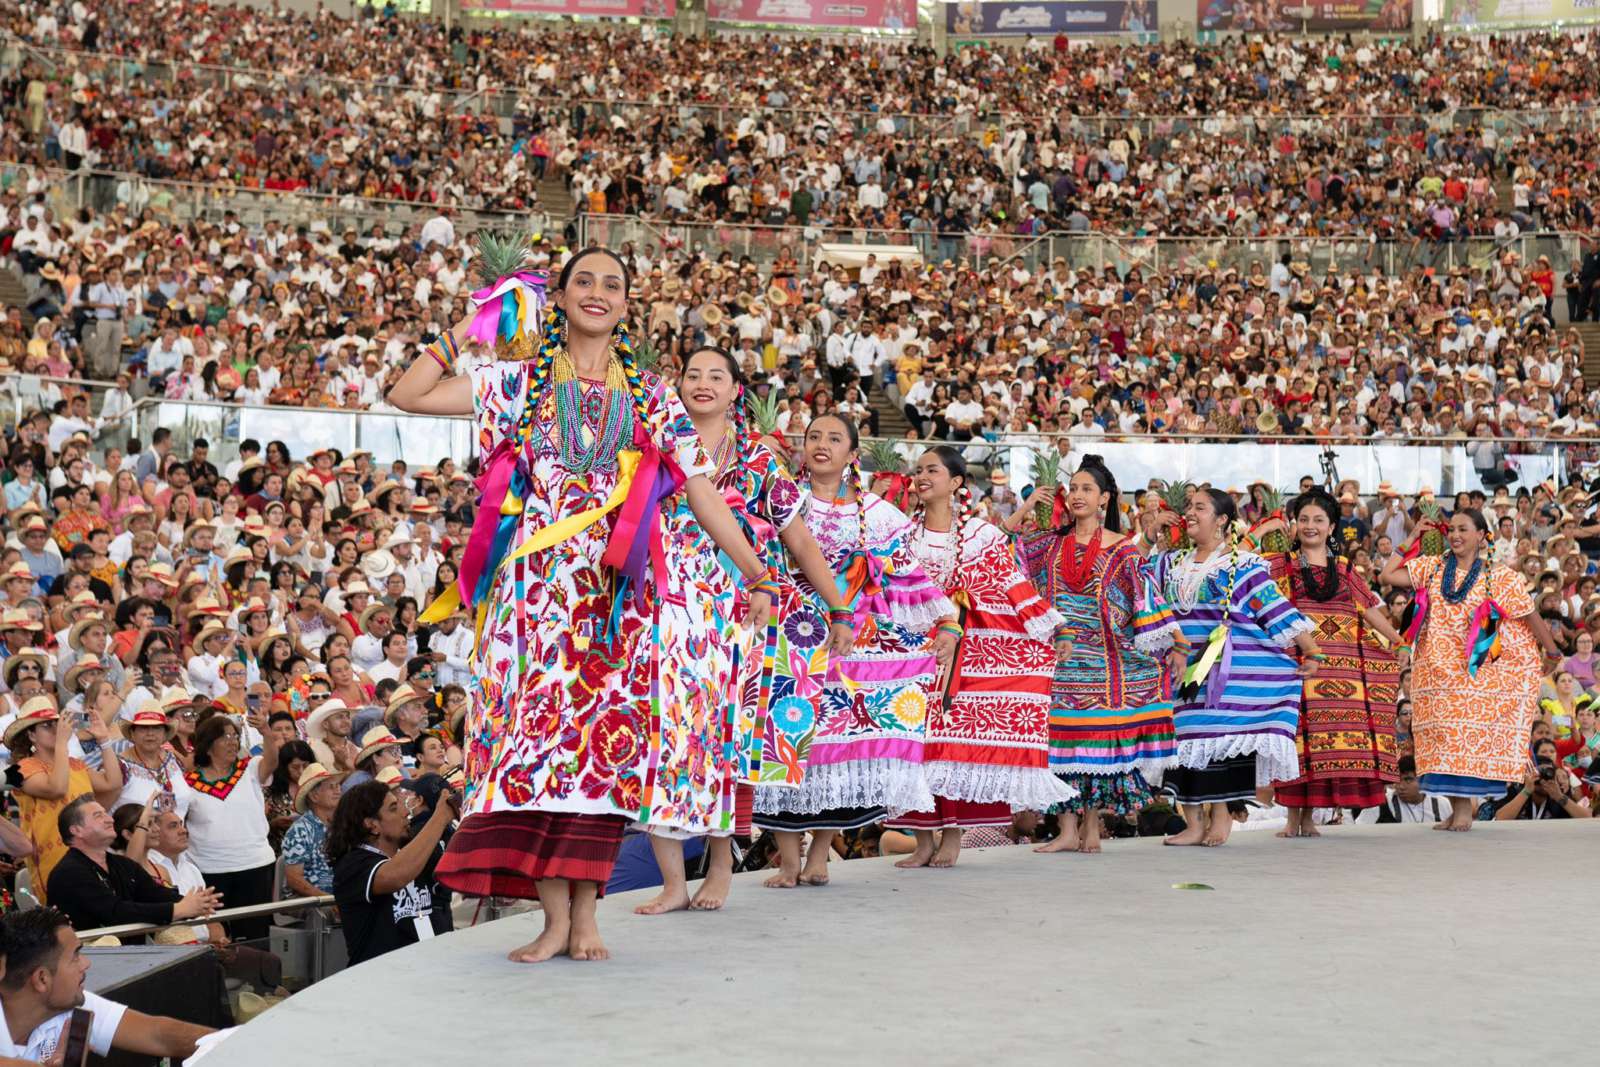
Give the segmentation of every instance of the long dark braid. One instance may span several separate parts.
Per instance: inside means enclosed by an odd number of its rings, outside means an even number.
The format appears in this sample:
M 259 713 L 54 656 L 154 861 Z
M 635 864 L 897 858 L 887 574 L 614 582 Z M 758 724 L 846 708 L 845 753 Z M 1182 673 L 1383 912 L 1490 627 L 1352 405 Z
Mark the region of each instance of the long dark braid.
M 653 428 L 650 422 L 648 398 L 642 372 L 638 366 L 637 357 L 626 322 L 620 320 L 613 332 L 614 343 L 626 376 L 636 418 L 647 434 L 653 435 Z

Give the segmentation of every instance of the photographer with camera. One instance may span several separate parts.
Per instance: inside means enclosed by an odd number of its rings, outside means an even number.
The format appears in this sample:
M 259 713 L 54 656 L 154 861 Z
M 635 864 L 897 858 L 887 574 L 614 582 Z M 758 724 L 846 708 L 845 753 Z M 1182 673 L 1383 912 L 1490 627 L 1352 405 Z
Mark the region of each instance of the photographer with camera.
M 1579 803 L 1570 783 L 1570 776 L 1558 761 L 1555 741 L 1547 737 L 1535 742 L 1533 748 L 1533 764 L 1528 771 L 1520 788 L 1515 787 L 1497 807 L 1494 817 L 1495 821 L 1590 818 L 1591 810 Z

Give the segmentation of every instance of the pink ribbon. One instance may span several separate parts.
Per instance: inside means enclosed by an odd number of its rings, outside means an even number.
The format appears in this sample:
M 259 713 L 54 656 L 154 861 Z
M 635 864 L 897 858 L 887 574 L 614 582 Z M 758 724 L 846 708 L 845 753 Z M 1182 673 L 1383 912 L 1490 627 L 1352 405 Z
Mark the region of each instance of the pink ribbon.
M 640 463 L 607 544 L 602 563 L 615 569 L 630 580 L 632 594 L 642 603 L 646 595 L 644 584 L 646 556 L 650 559 L 660 584 L 666 569 L 661 533 L 661 501 L 684 485 L 685 477 L 671 455 L 664 455 L 648 436 L 643 442 Z
M 501 520 L 501 508 L 516 470 L 517 460 L 516 450 L 510 440 L 502 440 L 490 454 L 476 483 L 480 496 L 480 503 L 458 574 L 458 586 L 463 606 L 472 605 L 479 581 L 485 570 L 488 556 Z
M 499 292 L 500 300 L 495 300 L 496 292 L 508 281 L 514 279 L 536 289 L 542 289 L 545 283 L 544 276 L 526 271 L 520 271 L 506 278 L 500 278 L 494 285 L 474 291 L 470 294 L 478 309 L 467 331 L 467 336 L 481 345 L 492 345 L 498 340 L 499 325 L 502 314 L 501 304 L 510 290 L 506 289 Z

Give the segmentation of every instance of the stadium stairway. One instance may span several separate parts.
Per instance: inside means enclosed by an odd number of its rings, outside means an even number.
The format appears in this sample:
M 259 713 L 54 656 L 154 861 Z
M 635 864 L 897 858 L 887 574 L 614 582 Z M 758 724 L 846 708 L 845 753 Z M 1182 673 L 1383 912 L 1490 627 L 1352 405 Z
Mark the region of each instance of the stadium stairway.
M 14 267 L 0 267 L 0 307 L 15 307 L 24 308 L 24 318 L 31 327 L 31 316 L 26 313 L 27 292 Z
M 546 178 L 538 182 L 537 191 L 540 205 L 562 228 L 574 215 L 574 204 L 565 180 Z
M 1600 383 L 1600 323 L 1590 321 L 1572 324 L 1572 328 L 1576 329 L 1583 342 L 1583 373 L 1586 384 L 1592 387 Z
M 875 386 L 869 399 L 872 407 L 878 417 L 878 436 L 893 439 L 903 438 L 910 425 L 901 407 L 892 403 L 880 387 Z

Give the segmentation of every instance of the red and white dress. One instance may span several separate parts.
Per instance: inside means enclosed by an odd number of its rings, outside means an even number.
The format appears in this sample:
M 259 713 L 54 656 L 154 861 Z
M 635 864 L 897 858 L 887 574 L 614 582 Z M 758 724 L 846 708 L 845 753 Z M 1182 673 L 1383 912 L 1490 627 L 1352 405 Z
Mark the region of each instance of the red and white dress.
M 912 812 L 890 821 L 892 828 L 929 829 L 1009 824 L 1013 810 L 1046 810 L 1071 798 L 1075 793 L 1048 768 L 1050 694 L 1056 661 L 1052 641 L 1064 619 L 1021 573 L 1009 538 L 992 523 L 968 518 L 955 530 L 937 533 L 919 525 L 912 533 L 911 551 L 928 575 L 960 606 L 964 631 L 946 689 L 930 694 L 923 771 L 937 802 L 932 812 Z

